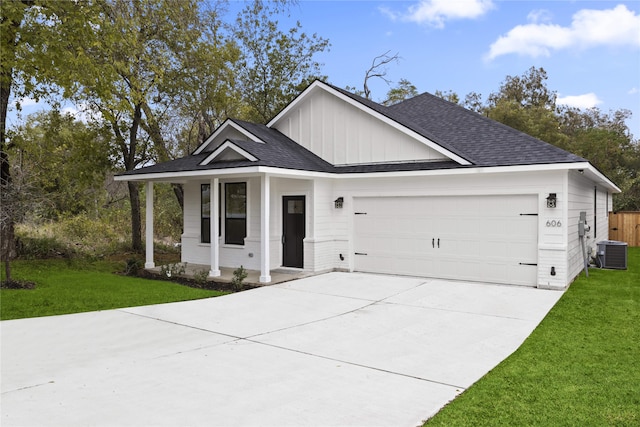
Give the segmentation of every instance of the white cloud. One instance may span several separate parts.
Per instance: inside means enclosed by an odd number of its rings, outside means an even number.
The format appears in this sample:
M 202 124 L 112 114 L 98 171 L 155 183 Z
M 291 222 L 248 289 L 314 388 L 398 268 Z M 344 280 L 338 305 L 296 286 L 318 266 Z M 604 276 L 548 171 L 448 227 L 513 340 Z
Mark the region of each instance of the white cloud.
M 532 23 L 536 23 L 547 22 L 551 21 L 552 17 L 552 15 L 550 11 L 543 9 L 537 9 L 539 10 L 534 10 L 530 12 L 527 16 L 527 20 Z
M 493 4 L 492 0 L 421 0 L 419 2 L 408 7 L 407 11 L 402 13 L 395 12 L 387 8 L 380 8 L 381 11 L 393 20 L 401 19 L 400 20 L 430 25 L 436 28 L 443 28 L 446 21 L 465 19 L 474 19 L 483 15 L 493 8 Z
M 629 96 L 630 95 L 633 95 L 640 92 L 640 90 L 636 87 L 634 87 L 628 91 Z
M 532 23 L 514 27 L 505 35 L 501 36 L 491 45 L 488 53 L 485 58 L 490 61 L 501 55 L 516 54 L 535 57 L 542 56 L 549 56 L 551 51 L 572 48 L 579 48 L 584 49 L 596 46 L 619 46 L 623 45 L 640 46 L 640 16 L 623 5 L 619 5 L 612 9 L 602 10 L 594 10 L 584 9 L 573 15 L 571 25 L 567 27 L 545 23 L 538 23 L 536 14 L 528 16 Z
M 560 96 L 557 98 L 556 103 L 562 105 L 566 105 L 570 107 L 574 107 L 582 109 L 586 109 L 595 107 L 603 102 L 593 93 L 587 93 L 587 94 L 571 96 Z

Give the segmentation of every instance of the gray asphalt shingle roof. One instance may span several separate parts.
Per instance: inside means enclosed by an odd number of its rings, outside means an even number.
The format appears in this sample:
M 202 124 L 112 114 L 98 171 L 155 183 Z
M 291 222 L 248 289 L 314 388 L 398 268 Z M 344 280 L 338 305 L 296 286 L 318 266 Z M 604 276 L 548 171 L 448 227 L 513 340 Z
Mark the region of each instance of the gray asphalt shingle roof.
M 388 107 L 381 105 L 337 87 L 330 86 L 340 92 L 429 139 L 437 144 L 477 166 L 501 166 L 580 162 L 587 160 L 538 139 L 431 94 L 425 93 Z
M 292 140 L 277 130 L 263 125 L 237 120 L 231 120 L 265 143 L 233 139 L 231 142 L 256 157 L 257 161 L 241 160 L 212 162 L 206 165 L 199 165 L 211 152 L 201 153 L 127 172 L 123 175 L 178 172 L 260 166 L 297 170 L 334 173 L 356 173 L 446 169 L 472 167 L 527 165 L 557 163 L 586 162 L 586 160 L 552 145 L 430 94 L 426 93 L 388 107 L 379 104 L 334 86 L 327 85 L 363 105 L 389 118 L 470 162 L 472 166 L 463 166 L 454 161 L 418 162 L 342 166 L 334 166 Z

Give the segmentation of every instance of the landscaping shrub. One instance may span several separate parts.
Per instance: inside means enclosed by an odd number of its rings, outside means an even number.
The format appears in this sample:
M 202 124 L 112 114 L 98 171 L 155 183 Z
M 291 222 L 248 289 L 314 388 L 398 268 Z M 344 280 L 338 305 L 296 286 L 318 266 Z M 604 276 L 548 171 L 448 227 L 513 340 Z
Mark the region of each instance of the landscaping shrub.
M 243 284 L 244 279 L 249 275 L 242 265 L 233 272 L 233 277 L 231 281 L 232 289 L 233 287 L 234 291 L 238 291 L 242 290 Z
M 58 238 L 53 236 L 47 236 L 27 235 L 21 234 L 18 238 L 17 252 L 19 258 L 26 259 L 38 259 L 62 257 L 69 258 L 75 255 L 75 250 L 64 243 L 58 240 Z
M 126 264 L 124 274 L 128 276 L 138 276 L 141 270 L 143 269 L 144 265 L 143 261 L 139 259 L 135 258 L 129 258 L 126 262 Z

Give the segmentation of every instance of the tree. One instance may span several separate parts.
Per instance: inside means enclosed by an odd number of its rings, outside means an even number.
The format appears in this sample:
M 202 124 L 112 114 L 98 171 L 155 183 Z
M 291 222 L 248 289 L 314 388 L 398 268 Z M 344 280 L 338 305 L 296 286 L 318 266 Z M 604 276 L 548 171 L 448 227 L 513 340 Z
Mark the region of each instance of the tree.
M 111 0 L 98 3 L 100 7 L 100 23 L 93 25 L 91 36 L 74 46 L 78 59 L 69 64 L 70 78 L 63 82 L 66 94 L 75 100 L 90 105 L 110 127 L 123 170 L 131 170 L 152 159 L 159 161 L 170 160 L 171 155 L 163 125 L 173 101 L 184 86 L 187 73 L 183 66 L 182 54 L 189 58 L 203 41 L 201 36 L 205 27 L 199 7 L 200 3 L 195 0 L 134 1 L 130 0 Z M 139 183 L 129 181 L 128 185 L 131 214 L 132 248 L 137 251 L 142 249 L 142 228 Z M 176 193 L 179 197 L 182 193 L 178 187 Z
M 28 182 L 32 189 L 31 193 L 48 202 L 28 210 L 33 219 L 56 219 L 63 215 L 72 215 L 93 211 L 102 204 L 101 195 L 103 191 L 105 177 L 112 167 L 109 135 L 102 129 L 93 124 L 86 124 L 77 120 L 70 114 L 61 114 L 57 109 L 28 116 L 26 124 L 12 132 L 12 148 L 10 152 L 13 169 L 13 173 L 20 176 L 23 182 Z
M 526 73 L 521 76 L 507 76 L 501 85 L 499 91 L 490 95 L 488 100 L 489 106 L 493 106 L 502 101 L 506 101 L 524 108 L 539 107 L 555 110 L 557 96 L 555 92 L 548 89 L 545 82 L 548 78 L 546 71 L 542 68 L 531 67 Z
M 12 182 L 10 162 L 8 152 L 12 144 L 7 135 L 6 119 L 11 97 L 18 99 L 27 96 L 52 98 L 55 94 L 55 87 L 51 84 L 66 75 L 60 72 L 62 65 L 73 59 L 73 52 L 68 49 L 69 44 L 84 37 L 89 17 L 93 15 L 93 6 L 86 1 L 70 2 L 59 2 L 39 0 L 2 1 L 0 4 L 0 98 L 0 191 L 5 195 L 16 194 L 16 189 Z M 20 203 L 23 199 L 13 197 L 8 199 L 3 197 L 0 227 L 0 254 L 5 263 L 6 279 L 11 280 L 10 260 L 15 256 L 14 213 L 23 210 L 14 203 Z M 63 22 L 70 25 L 62 26 Z
M 235 72 L 245 109 L 241 117 L 247 120 L 265 123 L 272 118 L 315 79 L 320 78 L 321 64 L 314 59 L 316 54 L 322 52 L 329 47 L 329 41 L 315 34 L 309 35 L 303 32 L 300 22 L 286 32 L 279 30 L 277 21 L 271 18 L 281 11 L 282 4 L 265 2 L 257 0 L 249 4 L 237 18 L 233 34 L 239 45 L 241 53 Z
M 484 103 L 483 105 L 482 95 L 476 92 L 469 92 L 465 97 L 464 104 L 463 102 L 464 107 L 470 110 L 480 114 L 484 114 L 485 108 Z
M 436 96 L 453 103 L 455 104 L 459 104 L 460 103 L 460 99 L 458 95 L 454 92 L 450 90 L 445 92 L 444 92 L 440 90 L 436 90 L 434 94 Z
M 173 117 L 174 122 L 172 128 L 180 130 L 171 136 L 175 142 L 172 150 L 174 154 L 183 155 L 190 154 L 221 124 L 229 117 L 240 117 L 242 113 L 242 98 L 235 69 L 240 59 L 240 49 L 233 37 L 228 37 L 225 31 L 225 27 L 218 17 L 220 13 L 220 3 L 210 4 L 208 10 L 201 6 L 205 15 L 199 42 L 194 49 L 183 51 L 179 57 L 181 67 L 178 72 L 172 72 L 171 82 L 181 81 L 180 85 L 165 85 L 162 90 L 167 93 L 178 116 Z
M 613 181 L 621 188 L 622 193 L 614 196 L 614 210 L 640 210 L 640 147 L 638 141 L 633 139 L 626 122 L 632 116 L 629 110 L 618 110 L 614 112 L 604 113 L 597 108 L 592 108 L 585 111 L 574 108 L 564 107 L 557 110 L 560 123 L 559 131 L 563 134 L 565 143 L 563 148 L 589 160 L 592 164 Z
M 386 78 L 387 72 L 387 65 L 392 62 L 397 62 L 400 60 L 399 53 L 390 56 L 388 51 L 381 55 L 375 57 L 372 61 L 370 68 L 365 72 L 365 76 L 363 84 L 363 93 L 365 98 L 371 99 L 371 91 L 368 85 L 370 79 L 375 78 L 379 78 L 386 82 L 384 83 L 391 84 L 390 80 Z
M 501 85 L 499 91 L 489 95 L 487 105 L 483 108 L 483 113 L 490 118 L 550 143 L 561 146 L 565 143 L 563 135 L 558 131 L 559 122 L 555 113 L 556 107 L 556 93 L 548 89 L 545 82 L 548 78 L 546 72 L 542 67 L 538 69 L 531 67 L 523 76 L 507 76 L 505 80 Z
M 405 100 L 416 96 L 419 94 L 417 89 L 409 80 L 405 79 L 401 79 L 396 87 L 389 90 L 387 94 L 387 99 L 381 103 L 387 106 L 391 105 L 396 104 Z

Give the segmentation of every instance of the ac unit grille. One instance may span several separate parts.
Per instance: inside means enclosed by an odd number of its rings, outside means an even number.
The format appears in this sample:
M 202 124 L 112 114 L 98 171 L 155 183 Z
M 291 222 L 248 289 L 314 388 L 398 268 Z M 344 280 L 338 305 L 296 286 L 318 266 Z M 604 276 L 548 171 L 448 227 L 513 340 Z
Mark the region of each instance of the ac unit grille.
M 611 241 L 598 242 L 598 255 L 600 259 L 601 268 L 618 269 L 627 269 L 627 245 L 625 242 Z

